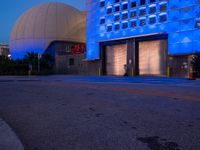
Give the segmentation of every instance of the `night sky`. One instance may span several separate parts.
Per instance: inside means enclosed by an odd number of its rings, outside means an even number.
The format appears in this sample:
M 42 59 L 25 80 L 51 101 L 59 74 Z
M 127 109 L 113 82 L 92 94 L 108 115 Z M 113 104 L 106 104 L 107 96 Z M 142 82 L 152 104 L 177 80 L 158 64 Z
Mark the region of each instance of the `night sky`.
M 19 17 L 27 10 L 36 5 L 46 2 L 63 2 L 73 6 L 81 10 L 85 10 L 85 0 L 1 0 L 0 15 L 0 43 L 4 43 L 9 44 L 9 42 L 10 34 L 14 25 Z

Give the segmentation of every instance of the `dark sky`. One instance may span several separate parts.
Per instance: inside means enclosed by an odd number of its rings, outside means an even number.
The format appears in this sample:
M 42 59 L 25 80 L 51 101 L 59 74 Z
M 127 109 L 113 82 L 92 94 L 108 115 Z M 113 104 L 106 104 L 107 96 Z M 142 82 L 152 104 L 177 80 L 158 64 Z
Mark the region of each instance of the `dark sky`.
M 10 34 L 14 25 L 19 17 L 27 10 L 36 5 L 46 2 L 63 2 L 73 6 L 81 10 L 85 10 L 85 0 L 1 0 L 0 9 L 0 43 L 4 43 L 8 44 L 9 42 Z

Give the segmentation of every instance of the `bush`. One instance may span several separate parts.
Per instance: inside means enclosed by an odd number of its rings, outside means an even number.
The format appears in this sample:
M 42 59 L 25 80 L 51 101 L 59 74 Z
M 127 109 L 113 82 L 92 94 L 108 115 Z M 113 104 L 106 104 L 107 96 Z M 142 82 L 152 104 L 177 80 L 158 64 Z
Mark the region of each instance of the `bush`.
M 191 61 L 191 65 L 192 69 L 197 75 L 197 77 L 200 77 L 200 54 L 197 54 L 193 56 Z
M 29 66 L 32 66 L 32 75 L 45 75 L 52 74 L 53 66 L 53 60 L 51 56 L 47 54 L 42 56 L 42 57 L 40 60 L 40 71 L 38 74 L 38 54 L 37 54 L 33 52 L 29 52 L 25 55 L 24 59 L 18 60 L 10 60 L 10 59 L 6 57 L 0 56 L 0 75 L 28 75 L 29 69 L 30 69 Z

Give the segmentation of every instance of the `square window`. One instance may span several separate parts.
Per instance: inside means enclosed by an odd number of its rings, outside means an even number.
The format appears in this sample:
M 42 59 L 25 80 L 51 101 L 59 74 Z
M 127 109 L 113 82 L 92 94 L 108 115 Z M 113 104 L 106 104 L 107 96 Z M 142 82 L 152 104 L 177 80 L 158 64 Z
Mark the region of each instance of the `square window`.
M 146 4 L 146 0 L 140 0 L 140 5 L 145 5 Z
M 124 29 L 128 28 L 128 23 L 127 22 L 122 24 L 122 28 Z
M 100 24 L 104 24 L 105 22 L 105 18 L 101 18 L 100 20 Z
M 100 7 L 104 7 L 105 5 L 105 1 L 101 1 L 100 3 Z
M 195 27 L 198 28 L 200 28 L 200 18 L 198 19 L 196 19 Z
M 120 10 L 120 6 L 116 6 L 114 10 L 115 12 L 119 12 Z
M 160 15 L 159 20 L 159 22 L 166 22 L 167 20 L 167 15 L 166 14 L 164 15 Z
M 131 8 L 135 8 L 137 5 L 136 1 L 132 2 L 131 3 Z
M 123 15 L 122 13 L 122 20 L 124 20 L 128 19 L 128 13 L 124 13 Z
M 145 26 L 146 24 L 146 19 L 141 19 L 140 22 L 140 26 Z
M 115 24 L 115 27 L 114 28 L 116 31 L 120 29 L 120 25 L 119 24 Z
M 130 13 L 130 17 L 132 18 L 136 18 L 137 14 L 136 11 L 134 11 Z
M 164 4 L 160 5 L 160 12 L 166 11 L 167 9 L 167 4 Z
M 111 8 L 107 8 L 107 14 L 111 14 L 112 12 L 112 8 L 110 7 Z
M 119 21 L 120 20 L 120 16 L 119 15 L 115 15 L 114 17 L 114 21 Z
M 151 25 L 156 23 L 156 17 L 150 17 L 149 20 L 149 24 Z
M 196 28 L 200 28 L 200 21 L 196 23 Z
M 107 32 L 111 32 L 112 30 L 112 26 L 110 25 L 108 26 L 107 27 Z
M 131 23 L 131 27 L 134 28 L 137 26 L 137 22 L 136 21 L 132 21 Z
M 69 65 L 72 66 L 76 63 L 74 63 L 74 58 L 70 58 L 69 61 Z
M 123 6 L 122 4 L 122 10 L 127 10 L 128 8 L 128 4 L 124 4 Z
M 149 12 L 149 14 L 153 14 L 156 13 L 156 7 L 150 7 Z
M 150 3 L 155 3 L 157 1 L 155 0 L 150 0 Z
M 145 9 L 141 9 L 140 12 L 140 16 L 142 16 L 146 15 L 146 10 Z

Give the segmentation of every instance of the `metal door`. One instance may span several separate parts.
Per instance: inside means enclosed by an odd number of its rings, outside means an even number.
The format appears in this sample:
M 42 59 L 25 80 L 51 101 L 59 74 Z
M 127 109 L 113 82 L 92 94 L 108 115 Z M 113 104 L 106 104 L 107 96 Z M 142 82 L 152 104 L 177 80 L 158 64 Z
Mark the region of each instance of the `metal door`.
M 121 76 L 125 74 L 125 66 L 127 63 L 127 45 L 125 44 L 121 44 L 119 45 L 107 46 L 106 49 L 106 69 L 107 75 L 116 75 Z
M 166 75 L 167 69 L 166 63 L 167 55 L 167 40 L 155 40 L 153 41 L 149 41 L 139 42 L 139 74 L 142 75 L 158 75 L 163 76 L 161 75 Z

